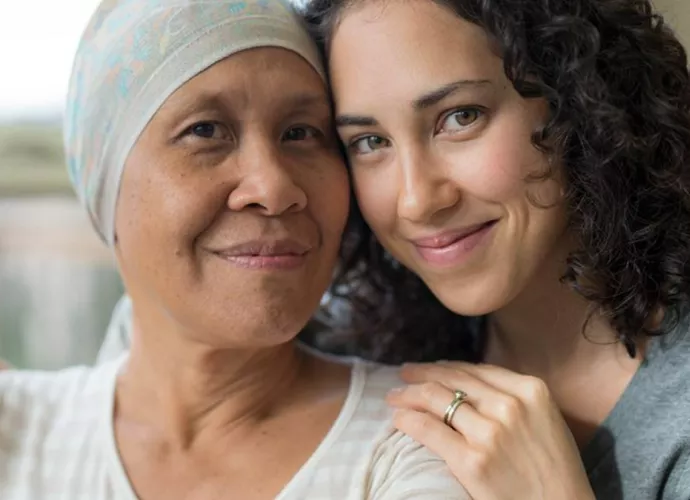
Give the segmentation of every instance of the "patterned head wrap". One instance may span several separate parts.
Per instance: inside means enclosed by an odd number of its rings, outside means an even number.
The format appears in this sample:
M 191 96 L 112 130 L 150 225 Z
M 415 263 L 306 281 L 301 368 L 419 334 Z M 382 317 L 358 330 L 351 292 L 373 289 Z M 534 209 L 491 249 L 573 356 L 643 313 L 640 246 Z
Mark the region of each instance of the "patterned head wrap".
M 109 246 L 113 246 L 115 212 L 121 178 L 125 161 L 144 128 L 167 98 L 184 83 L 219 61 L 240 51 L 260 47 L 279 47 L 293 51 L 303 58 L 325 79 L 317 48 L 290 5 L 278 0 L 104 0 L 92 18 L 82 38 L 76 57 L 70 82 L 64 128 L 65 149 L 70 178 L 81 202 L 85 206 L 96 229 Z

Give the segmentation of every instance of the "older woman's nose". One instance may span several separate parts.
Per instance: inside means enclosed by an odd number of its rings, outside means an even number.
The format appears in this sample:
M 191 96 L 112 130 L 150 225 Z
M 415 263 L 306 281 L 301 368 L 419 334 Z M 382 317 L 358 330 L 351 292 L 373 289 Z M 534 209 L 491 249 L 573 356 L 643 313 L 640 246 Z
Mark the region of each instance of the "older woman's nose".
M 234 211 L 241 211 L 250 208 L 256 209 L 265 216 L 277 216 L 284 213 L 301 211 L 307 207 L 307 194 L 300 184 L 297 170 L 291 164 L 290 160 L 284 156 L 278 148 L 264 143 L 246 147 L 240 154 L 239 163 L 239 178 L 228 198 L 228 207 Z

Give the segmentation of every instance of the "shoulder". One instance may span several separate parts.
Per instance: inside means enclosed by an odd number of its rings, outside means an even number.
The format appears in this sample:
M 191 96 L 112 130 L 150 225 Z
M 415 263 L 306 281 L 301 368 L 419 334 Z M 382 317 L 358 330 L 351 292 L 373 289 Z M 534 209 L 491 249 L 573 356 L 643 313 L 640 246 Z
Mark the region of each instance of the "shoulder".
M 392 425 L 393 410 L 387 405 L 385 398 L 388 391 L 401 383 L 397 381 L 397 369 L 362 360 L 361 359 L 339 359 L 340 363 L 345 363 L 352 366 L 352 376 L 348 395 L 339 417 L 339 423 L 346 432 L 341 436 L 340 440 L 357 440 L 360 453 L 367 445 L 371 446 L 378 442 L 388 431 Z
M 92 395 L 103 391 L 102 382 L 115 369 L 113 361 L 98 367 L 79 366 L 57 371 L 41 371 L 11 370 L 0 372 L 0 408 L 5 411 L 16 409 L 26 406 L 47 406 L 52 407 L 64 405 L 66 400 L 72 400 L 80 398 L 86 398 Z
M 378 427 L 382 432 L 392 426 L 393 411 L 386 401 L 386 396 L 390 390 L 400 386 L 404 383 L 398 377 L 399 367 L 383 365 L 361 360 L 356 360 L 353 366 L 354 371 L 353 384 L 351 391 L 351 397 L 357 395 L 357 407 L 355 415 L 356 420 L 365 421 L 373 428 L 377 422 Z
M 55 408 L 63 403 L 65 398 L 78 394 L 90 379 L 91 369 L 87 367 L 76 367 L 54 372 L 11 370 L 0 374 L 0 419 L 11 413 L 21 412 L 27 410 L 35 411 L 41 408 Z
M 11 442 L 18 446 L 25 439 L 48 438 L 54 432 L 69 432 L 70 430 L 83 429 L 85 424 L 95 419 L 109 394 L 109 378 L 114 379 L 117 370 L 112 362 L 96 368 L 86 367 L 76 367 L 54 372 L 47 372 L 14 370 L 0 373 L 0 445 L 6 450 Z
M 363 372 L 366 379 L 364 386 L 364 396 L 374 400 L 383 401 L 387 393 L 394 388 L 400 387 L 404 384 L 399 377 L 399 367 L 396 366 L 384 365 L 366 361 L 359 361 L 359 369 Z
M 665 486 L 663 489 L 663 496 L 659 497 L 665 500 L 690 500 L 690 446 L 686 446 L 684 450 L 675 459 L 669 468 L 667 477 L 665 479 Z
M 373 412 L 377 412 L 386 423 L 378 440 L 372 459 L 369 488 L 370 498 L 378 500 L 399 500 L 424 498 L 430 500 L 461 500 L 471 498 L 450 471 L 443 460 L 421 445 L 395 429 L 392 424 L 393 412 L 386 403 L 385 398 L 389 391 L 402 385 L 398 375 L 399 368 L 363 362 L 362 368 L 366 374 L 366 382 L 363 389 L 362 403 Z
M 429 500 L 469 500 L 470 496 L 451 472 L 446 463 L 438 456 L 409 437 L 392 428 L 386 438 L 380 442 L 371 471 L 370 498 L 378 500 L 402 500 L 423 498 Z
M 102 440 L 106 418 L 111 412 L 117 367 L 112 363 L 95 368 L 77 367 L 55 372 L 11 371 L 0 373 L 0 498 L 105 498 L 91 490 L 102 471 Z
M 626 497 L 637 498 L 681 499 L 690 500 L 690 393 L 687 388 L 690 377 L 690 336 L 685 325 L 665 337 L 652 339 L 649 344 L 646 358 L 611 414 L 604 423 L 590 449 L 596 459 L 589 464 L 590 479 L 602 492 L 620 489 Z
M 132 318 L 132 308 L 131 299 L 125 294 L 118 302 L 114 309 L 107 329 L 105 338 L 98 353 L 96 364 L 103 364 L 117 359 L 129 350 L 131 342 Z
M 673 434 L 674 430 L 683 429 L 687 438 L 690 425 L 690 394 L 687 389 L 690 378 L 690 329 L 686 320 L 677 330 L 664 337 L 653 340 L 648 354 L 639 371 L 639 380 L 629 386 L 634 406 L 646 410 L 639 412 L 645 414 L 644 419 L 649 427 L 658 429 L 668 434 Z
M 644 421 L 639 421 L 640 429 L 644 429 L 642 441 L 647 445 L 647 452 L 656 458 L 656 467 L 649 467 L 648 471 L 656 471 L 650 475 L 656 477 L 659 484 L 660 498 L 690 500 L 690 393 L 689 389 L 690 373 L 690 326 L 686 317 L 677 330 L 669 334 L 666 338 L 658 339 L 654 355 L 649 360 L 646 374 L 649 384 L 647 391 L 639 391 L 635 393 L 637 406 L 648 409 L 644 413 Z

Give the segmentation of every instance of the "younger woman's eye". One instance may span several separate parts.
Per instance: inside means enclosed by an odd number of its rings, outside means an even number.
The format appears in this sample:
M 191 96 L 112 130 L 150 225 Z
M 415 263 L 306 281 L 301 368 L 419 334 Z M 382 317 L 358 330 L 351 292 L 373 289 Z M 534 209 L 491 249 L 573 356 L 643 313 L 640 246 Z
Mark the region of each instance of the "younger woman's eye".
M 382 137 L 374 135 L 368 135 L 370 136 L 361 137 L 352 142 L 349 147 L 355 154 L 362 155 L 370 154 L 376 151 L 390 146 L 390 141 Z
M 440 128 L 440 132 L 450 132 L 450 133 L 462 131 L 472 125 L 482 116 L 483 112 L 476 108 L 465 108 L 456 110 L 446 115 L 441 124 Z
M 188 128 L 185 135 L 190 135 L 205 139 L 212 139 L 223 140 L 229 137 L 228 131 L 219 124 L 214 122 L 200 122 L 195 124 L 194 124 Z

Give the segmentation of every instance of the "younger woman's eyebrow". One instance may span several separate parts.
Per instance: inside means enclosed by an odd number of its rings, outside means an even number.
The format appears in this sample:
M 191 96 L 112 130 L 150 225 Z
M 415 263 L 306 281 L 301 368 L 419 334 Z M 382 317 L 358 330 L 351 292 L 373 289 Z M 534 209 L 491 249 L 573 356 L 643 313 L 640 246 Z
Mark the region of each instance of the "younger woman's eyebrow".
M 351 127 L 358 127 L 377 126 L 378 122 L 373 117 L 352 115 L 338 115 L 335 119 L 335 123 L 337 128 L 353 126 Z
M 464 89 L 491 86 L 492 82 L 486 79 L 463 79 L 442 86 L 424 94 L 412 101 L 412 105 L 415 110 L 422 110 L 432 106 L 440 102 L 444 99 L 457 92 Z M 371 116 L 341 114 L 335 117 L 335 123 L 337 128 L 350 127 L 363 127 L 378 126 L 377 120 Z
M 422 110 L 430 107 L 438 103 L 444 99 L 457 92 L 469 88 L 485 87 L 492 84 L 491 80 L 481 79 L 471 80 L 463 79 L 442 86 L 424 94 L 413 101 L 412 105 L 415 110 Z

